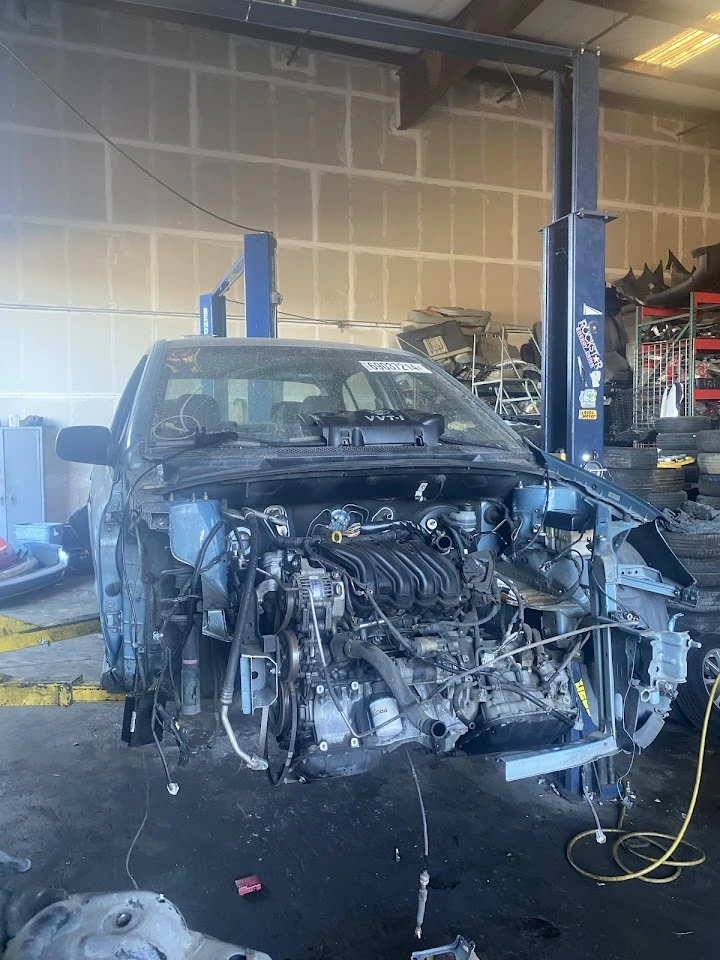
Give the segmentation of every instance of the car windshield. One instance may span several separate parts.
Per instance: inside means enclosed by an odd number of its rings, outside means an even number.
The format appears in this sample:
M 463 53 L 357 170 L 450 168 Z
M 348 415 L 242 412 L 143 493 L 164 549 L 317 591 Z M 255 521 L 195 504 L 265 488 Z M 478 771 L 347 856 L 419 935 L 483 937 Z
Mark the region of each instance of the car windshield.
M 322 443 L 311 415 L 343 412 L 410 410 L 443 416 L 444 426 L 441 442 L 520 451 L 524 448 L 514 434 L 462 386 L 447 378 L 430 362 L 381 351 L 334 348 L 279 342 L 169 347 L 164 358 L 164 374 L 159 384 L 149 438 L 152 445 L 191 441 L 195 435 L 234 431 L 240 444 Z

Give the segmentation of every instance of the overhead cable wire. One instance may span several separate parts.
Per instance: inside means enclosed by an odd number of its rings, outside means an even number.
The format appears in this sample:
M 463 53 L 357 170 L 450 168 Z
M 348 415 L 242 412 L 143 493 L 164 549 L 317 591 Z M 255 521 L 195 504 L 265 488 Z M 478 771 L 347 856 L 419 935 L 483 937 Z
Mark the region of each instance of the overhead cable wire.
M 220 222 L 246 232 L 266 232 L 259 228 L 240 223 L 224 217 L 208 209 L 197 203 L 174 188 L 153 173 L 116 142 L 109 137 L 65 98 L 62 94 L 46 81 L 6 43 L 0 38 L 0 47 L 53 95 L 72 113 L 112 148 L 157 184 L 179 199 L 206 215 Z
M 636 14 L 631 13 L 623 16 L 584 42 L 581 46 L 590 46 L 623 24 Z M 514 86 L 514 89 L 510 89 L 500 96 L 496 102 L 498 105 L 507 99 L 515 92 L 517 92 L 522 102 L 522 96 L 515 80 L 505 64 L 503 64 Z M 544 69 L 533 75 L 532 79 L 540 79 L 545 76 L 550 72 L 548 69 Z

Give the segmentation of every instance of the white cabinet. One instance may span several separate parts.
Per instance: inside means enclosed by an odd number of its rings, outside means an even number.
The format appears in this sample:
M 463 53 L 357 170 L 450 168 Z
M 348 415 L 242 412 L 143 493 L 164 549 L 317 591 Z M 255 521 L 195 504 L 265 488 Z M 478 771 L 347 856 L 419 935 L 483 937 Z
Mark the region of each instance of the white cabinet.
M 14 537 L 14 528 L 16 523 L 44 521 L 44 485 L 42 427 L 37 427 L 0 428 L 0 538 L 12 541 Z

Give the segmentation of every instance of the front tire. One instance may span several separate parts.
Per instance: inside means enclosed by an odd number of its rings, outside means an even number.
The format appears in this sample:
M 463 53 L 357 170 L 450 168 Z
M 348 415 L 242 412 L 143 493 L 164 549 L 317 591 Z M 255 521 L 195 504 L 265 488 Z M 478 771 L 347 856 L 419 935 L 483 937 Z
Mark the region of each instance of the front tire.
M 696 729 L 700 729 L 703 723 L 711 687 L 720 669 L 720 634 L 703 634 L 697 635 L 694 631 L 690 631 L 694 638 L 702 644 L 701 648 L 693 648 L 688 653 L 688 673 L 687 682 L 678 687 L 677 705 L 684 718 Z M 720 707 L 720 696 L 715 701 L 716 707 Z

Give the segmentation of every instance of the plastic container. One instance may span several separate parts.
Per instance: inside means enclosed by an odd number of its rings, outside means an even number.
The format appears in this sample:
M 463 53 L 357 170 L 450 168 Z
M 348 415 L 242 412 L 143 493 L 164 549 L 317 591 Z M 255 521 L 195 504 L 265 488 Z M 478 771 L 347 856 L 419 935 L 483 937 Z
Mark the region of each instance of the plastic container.
M 58 545 L 62 544 L 63 523 L 56 523 L 31 522 L 16 524 L 14 528 L 15 540 L 18 543 L 37 542 Z

